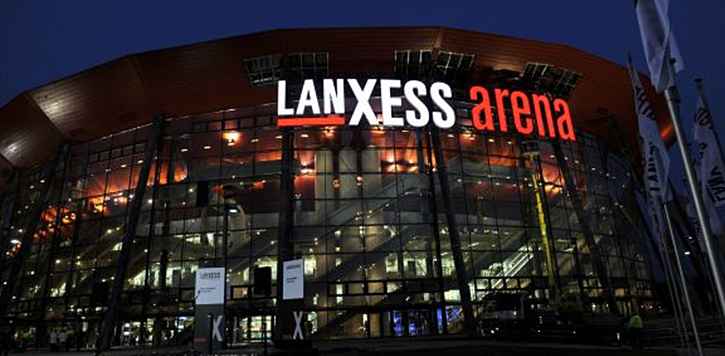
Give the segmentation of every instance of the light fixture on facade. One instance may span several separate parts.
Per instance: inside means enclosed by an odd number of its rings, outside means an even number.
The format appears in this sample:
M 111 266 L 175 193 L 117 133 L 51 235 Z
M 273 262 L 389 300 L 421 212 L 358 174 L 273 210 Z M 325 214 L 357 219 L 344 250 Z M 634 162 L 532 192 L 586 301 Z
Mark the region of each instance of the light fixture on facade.
M 223 135 L 224 140 L 226 141 L 228 146 L 232 146 L 237 142 L 238 142 L 241 136 L 242 135 L 238 132 L 234 131 L 228 131 L 230 132 L 225 132 Z

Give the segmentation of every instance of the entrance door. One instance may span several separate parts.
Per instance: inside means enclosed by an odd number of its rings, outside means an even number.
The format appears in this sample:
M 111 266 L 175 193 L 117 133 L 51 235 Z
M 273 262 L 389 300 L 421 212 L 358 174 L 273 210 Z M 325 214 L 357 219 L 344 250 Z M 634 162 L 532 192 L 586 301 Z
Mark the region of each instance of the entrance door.
M 262 340 L 270 340 L 273 334 L 272 331 L 273 315 L 257 315 L 255 316 L 234 317 L 233 334 L 233 344 L 242 343 L 264 342 Z

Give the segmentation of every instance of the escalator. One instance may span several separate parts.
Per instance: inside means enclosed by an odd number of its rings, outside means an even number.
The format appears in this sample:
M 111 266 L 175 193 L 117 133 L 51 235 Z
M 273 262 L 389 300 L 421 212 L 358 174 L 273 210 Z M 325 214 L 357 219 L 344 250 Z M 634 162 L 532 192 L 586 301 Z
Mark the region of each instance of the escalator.
M 504 268 L 493 277 L 515 276 L 527 266 L 531 261 L 533 249 L 526 245 L 517 248 L 525 232 L 523 229 L 504 240 L 501 250 L 514 250 L 514 252 L 501 262 Z M 354 311 L 344 311 L 317 330 L 314 337 L 323 338 L 329 333 L 333 333 L 343 324 L 360 312 Z M 472 273 L 468 273 L 469 283 L 473 280 L 474 274 L 492 265 L 494 259 L 498 258 L 498 252 L 477 253 L 477 259 L 472 262 L 465 261 L 467 266 L 473 266 Z M 407 298 L 406 293 L 396 293 L 388 295 L 373 306 L 377 308 L 398 305 L 405 302 Z M 559 196 L 554 200 L 550 202 L 551 208 L 554 212 L 551 217 L 551 221 L 558 224 L 568 217 L 564 209 L 555 209 L 566 202 Z M 452 290 L 459 288 L 453 275 L 444 279 L 444 291 Z M 503 280 L 499 279 L 495 282 L 501 285 L 493 285 L 492 289 L 503 288 Z M 338 278 L 343 276 L 338 273 L 349 269 L 341 269 L 333 275 Z M 569 220 L 576 219 L 574 212 L 568 215 Z M 455 320 L 448 319 L 451 325 L 455 324 Z

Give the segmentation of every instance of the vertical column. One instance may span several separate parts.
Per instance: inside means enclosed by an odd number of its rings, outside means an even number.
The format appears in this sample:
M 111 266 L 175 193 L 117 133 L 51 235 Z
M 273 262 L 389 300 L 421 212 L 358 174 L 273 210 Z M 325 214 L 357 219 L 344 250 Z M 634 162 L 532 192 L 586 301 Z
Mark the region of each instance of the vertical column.
M 161 114 L 157 114 L 154 119 L 150 137 L 146 144 L 143 161 L 133 199 L 129 203 L 128 215 L 125 223 L 120 254 L 117 261 L 115 274 L 108 307 L 102 326 L 101 332 L 97 344 L 97 351 L 106 351 L 111 347 L 112 335 L 117 316 L 119 312 L 121 295 L 126 277 L 126 269 L 131 256 L 132 245 L 138 224 L 146 187 L 150 173 L 151 167 L 154 161 L 154 155 L 158 150 L 159 143 L 162 135 L 165 121 L 165 117 Z M 160 159 L 158 164 L 161 164 Z
M 282 129 L 282 162 L 280 180 L 280 203 L 278 231 L 277 252 L 276 300 L 275 315 L 276 319 L 274 333 L 275 344 L 279 344 L 292 339 L 295 323 L 291 302 L 283 299 L 283 290 L 284 262 L 292 259 L 293 255 L 291 238 L 293 225 L 294 173 L 292 169 L 294 161 L 294 131 L 290 129 Z
M 537 159 L 538 149 L 524 153 L 529 156 L 529 160 L 531 168 L 531 177 L 536 206 L 538 223 L 540 231 L 541 241 L 547 269 L 547 274 L 549 286 L 550 300 L 556 300 L 558 296 L 558 287 L 556 275 L 557 266 L 552 255 L 556 252 L 552 250 L 549 235 L 549 229 L 547 221 L 547 217 L 549 210 L 544 208 L 544 198 L 542 198 L 544 187 L 540 186 L 538 178 L 540 174 L 543 182 L 543 176 L 540 164 Z
M 438 212 L 437 208 L 435 183 L 433 173 L 433 163 L 432 150 L 428 144 L 427 156 L 428 160 L 428 164 L 425 171 L 427 176 L 429 189 L 428 193 L 428 206 L 430 210 L 431 222 L 430 228 L 433 234 L 436 246 L 436 254 L 437 262 L 436 270 L 438 275 L 441 301 L 440 309 L 442 310 L 440 323 L 443 329 L 438 331 L 446 335 L 448 332 L 448 326 L 446 308 L 447 304 L 445 298 L 446 283 L 442 265 L 442 257 L 440 239 L 440 225 L 438 219 Z M 421 151 L 423 147 L 422 130 L 418 131 L 422 133 L 416 137 L 417 145 Z M 425 142 L 431 142 L 427 138 Z M 437 319 L 437 309 L 435 312 Z M 430 130 L 428 133 L 430 137 Z
M 14 169 L 4 183 L 5 188 L 0 201 L 0 227 L 0 278 L 2 278 L 5 266 L 6 250 L 9 249 L 9 241 L 5 241 L 9 238 L 10 232 L 10 227 L 12 224 L 12 218 L 15 205 L 15 201 L 17 198 L 17 191 L 19 187 L 19 174 Z M 15 187 L 12 189 L 9 187 Z
M 471 299 L 471 295 L 468 283 L 470 277 L 467 272 L 461 248 L 461 243 L 457 224 L 451 199 L 451 193 L 445 160 L 440 141 L 440 137 L 439 130 L 433 125 L 430 132 L 434 156 L 436 162 L 435 167 L 437 171 L 444 205 L 446 218 L 448 225 L 449 235 L 456 276 L 460 294 L 464 319 L 465 330 L 468 335 L 473 336 L 476 334 L 476 323 L 474 317 Z

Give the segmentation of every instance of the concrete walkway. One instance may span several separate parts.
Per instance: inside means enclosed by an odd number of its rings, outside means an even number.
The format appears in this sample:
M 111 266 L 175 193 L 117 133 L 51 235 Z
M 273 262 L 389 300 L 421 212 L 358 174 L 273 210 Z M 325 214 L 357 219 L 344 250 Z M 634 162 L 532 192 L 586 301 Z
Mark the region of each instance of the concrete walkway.
M 426 339 L 408 338 L 370 340 L 319 341 L 314 343 L 315 353 L 301 353 L 284 351 L 269 347 L 268 355 L 296 355 L 311 354 L 336 356 L 379 355 L 401 356 L 405 355 L 426 356 L 471 356 L 475 355 L 496 356 L 522 355 L 527 356 L 628 356 L 685 356 L 689 355 L 685 350 L 669 349 L 651 349 L 637 350 L 627 347 L 616 347 L 553 343 L 520 343 L 462 339 L 458 338 L 443 337 Z M 125 349 L 114 349 L 104 355 L 116 356 L 165 355 L 190 355 L 188 347 L 169 347 L 154 349 L 147 348 Z M 255 344 L 220 352 L 217 355 L 261 356 L 263 351 L 260 345 Z M 69 352 L 28 351 L 22 355 L 35 356 L 58 356 L 62 355 L 77 356 L 87 356 L 94 355 L 93 351 Z M 705 356 L 725 356 L 725 348 L 710 348 L 706 350 Z

